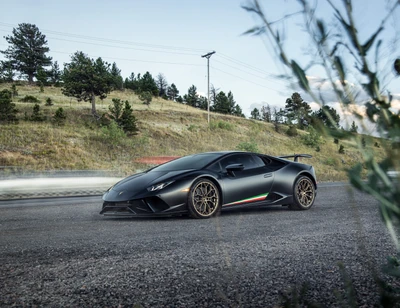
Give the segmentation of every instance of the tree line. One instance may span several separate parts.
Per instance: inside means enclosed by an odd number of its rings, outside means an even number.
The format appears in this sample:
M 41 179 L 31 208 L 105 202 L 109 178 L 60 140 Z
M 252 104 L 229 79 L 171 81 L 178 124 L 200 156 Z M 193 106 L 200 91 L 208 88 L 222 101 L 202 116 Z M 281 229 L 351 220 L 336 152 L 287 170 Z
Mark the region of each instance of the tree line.
M 35 82 L 41 86 L 51 85 L 62 87 L 62 93 L 67 96 L 74 97 L 79 101 L 83 100 L 92 103 L 92 114 L 97 117 L 96 106 L 96 98 L 104 99 L 111 91 L 129 89 L 135 92 L 145 104 L 150 104 L 152 97 L 160 97 L 197 108 L 207 110 L 208 106 L 207 98 L 198 95 L 196 86 L 192 85 L 184 95 L 179 95 L 179 90 L 174 83 L 168 84 L 166 77 L 161 72 L 154 78 L 148 71 L 143 75 L 132 72 L 129 77 L 123 79 L 120 70 L 115 62 L 111 64 L 102 60 L 102 58 L 92 59 L 82 51 L 78 51 L 73 54 L 70 63 L 65 63 L 62 71 L 57 62 L 47 55 L 50 50 L 47 44 L 46 36 L 42 34 L 36 24 L 22 23 L 12 30 L 12 35 L 4 37 L 9 44 L 6 50 L 0 51 L 7 60 L 0 62 L 0 82 L 13 82 L 17 74 L 21 77 L 27 79 L 30 84 Z M 236 102 L 231 91 L 227 93 L 218 90 L 213 87 L 212 96 L 210 100 L 210 110 L 216 112 L 244 117 L 241 107 Z

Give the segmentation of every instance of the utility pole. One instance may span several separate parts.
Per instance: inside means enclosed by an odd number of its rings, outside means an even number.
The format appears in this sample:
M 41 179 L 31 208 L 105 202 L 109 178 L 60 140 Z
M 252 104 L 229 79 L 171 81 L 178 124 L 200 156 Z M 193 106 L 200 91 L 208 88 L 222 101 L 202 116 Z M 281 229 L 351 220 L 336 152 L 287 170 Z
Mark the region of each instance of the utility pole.
M 217 52 L 213 51 L 201 56 L 201 57 L 206 58 L 207 58 L 207 69 L 208 85 L 207 90 L 208 88 L 207 94 L 208 92 L 208 99 L 207 103 L 208 103 L 207 109 L 208 113 L 208 123 L 210 123 L 210 88 L 209 90 L 210 82 L 209 64 L 209 60 L 212 55 L 216 53 Z

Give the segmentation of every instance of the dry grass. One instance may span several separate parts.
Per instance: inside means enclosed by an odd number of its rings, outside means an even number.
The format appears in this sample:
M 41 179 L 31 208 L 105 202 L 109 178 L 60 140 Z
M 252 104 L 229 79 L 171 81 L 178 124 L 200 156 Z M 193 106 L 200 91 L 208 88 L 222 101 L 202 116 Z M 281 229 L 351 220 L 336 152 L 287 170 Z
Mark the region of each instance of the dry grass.
M 235 150 L 240 143 L 249 142 L 256 145 L 260 152 L 275 155 L 302 153 L 312 154 L 313 158 L 307 161 L 315 167 L 319 181 L 347 180 L 346 170 L 361 160 L 361 152 L 354 140 L 339 140 L 345 146 L 345 154 L 338 154 L 339 145 L 334 144 L 332 137 L 325 137 L 320 152 L 303 144 L 300 135 L 306 133 L 301 131 L 298 137 L 289 137 L 284 133 L 276 133 L 272 124 L 212 113 L 210 129 L 207 123 L 207 113 L 185 105 L 160 99 L 153 99 L 149 107 L 141 103 L 136 95 L 129 91 L 112 93 L 103 101 L 98 100 L 97 107 L 99 113 L 106 113 L 113 97 L 130 101 L 140 130 L 137 136 L 118 138 L 106 138 L 98 124 L 90 114 L 90 104 L 63 96 L 59 88 L 46 87 L 44 93 L 40 93 L 39 88 L 34 86 L 16 86 L 19 94 L 14 100 L 19 110 L 20 123 L 18 125 L 4 124 L 0 125 L 0 166 L 17 166 L 29 170 L 111 170 L 122 175 L 129 174 L 148 167 L 135 161 L 138 157 L 149 156 L 180 156 L 203 151 Z M 31 114 L 33 104 L 17 102 L 24 95 L 32 95 L 41 100 L 41 110 L 50 119 L 58 107 L 63 107 L 67 117 L 66 124 L 61 127 L 52 125 L 49 120 L 38 123 L 23 120 L 24 112 Z M 370 138 L 367 142 L 367 149 L 379 158 L 384 158 L 384 149 L 373 147 L 376 141 L 383 142 L 375 138 Z M 49 97 L 53 100 L 54 106 L 45 106 L 45 101 Z M 0 90 L 11 86 L 2 84 Z

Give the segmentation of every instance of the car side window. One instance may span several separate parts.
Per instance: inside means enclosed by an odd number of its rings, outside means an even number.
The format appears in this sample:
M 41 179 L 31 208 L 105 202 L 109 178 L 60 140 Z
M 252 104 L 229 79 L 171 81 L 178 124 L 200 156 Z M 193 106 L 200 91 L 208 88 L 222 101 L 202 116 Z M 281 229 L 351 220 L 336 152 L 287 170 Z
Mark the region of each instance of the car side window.
M 241 164 L 244 166 L 244 170 L 247 170 L 257 168 L 264 166 L 265 166 L 265 164 L 261 158 L 257 156 L 250 154 L 235 154 L 222 159 L 221 162 L 221 166 L 224 172 L 226 172 L 226 167 L 233 164 Z
M 221 171 L 220 163 L 219 162 L 215 162 L 217 163 L 214 163 L 207 167 L 207 169 L 212 171 L 216 173 L 222 172 Z

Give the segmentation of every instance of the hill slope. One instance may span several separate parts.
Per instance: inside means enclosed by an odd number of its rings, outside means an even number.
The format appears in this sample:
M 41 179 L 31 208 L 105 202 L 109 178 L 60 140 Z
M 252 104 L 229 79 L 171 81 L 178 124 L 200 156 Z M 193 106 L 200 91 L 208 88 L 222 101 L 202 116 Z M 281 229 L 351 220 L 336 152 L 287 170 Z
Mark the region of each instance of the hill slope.
M 305 146 L 301 138 L 306 132 L 299 131 L 299 136 L 291 137 L 286 135 L 287 126 L 282 126 L 280 133 L 276 132 L 273 125 L 268 123 L 218 114 L 211 114 L 210 129 L 207 120 L 207 113 L 185 105 L 160 99 L 153 99 L 149 107 L 142 104 L 134 93 L 129 91 L 112 93 L 103 101 L 98 100 L 97 107 L 99 113 L 106 113 L 113 97 L 129 101 L 138 120 L 139 132 L 136 136 L 121 136 L 117 130 L 99 126 L 90 113 L 90 104 L 63 96 L 59 88 L 48 87 L 44 89 L 44 93 L 40 93 L 39 88 L 34 86 L 21 85 L 16 87 L 20 95 L 13 99 L 19 110 L 18 116 L 20 120 L 19 124 L 0 124 L 0 166 L 5 166 L 3 172 L 13 166 L 28 171 L 59 170 L 108 170 L 123 175 L 130 174 L 149 166 L 134 161 L 143 156 L 180 156 L 198 152 L 223 150 L 250 149 L 272 155 L 278 155 L 298 153 L 308 153 L 314 157 L 306 162 L 313 164 L 316 170 L 318 179 L 324 181 L 347 180 L 345 169 L 360 161 L 361 155 L 354 140 L 339 140 L 345 147 L 345 154 L 338 154 L 339 145 L 334 143 L 332 137 L 324 137 L 318 153 L 315 148 Z M 35 96 L 41 101 L 40 108 L 47 120 L 43 122 L 35 122 L 24 120 L 25 113 L 29 117 L 35 104 L 18 102 L 25 95 Z M 50 120 L 59 106 L 63 108 L 67 118 L 65 126 L 55 126 Z M 377 142 L 383 141 L 370 137 L 367 141 L 367 151 L 373 151 L 378 158 L 384 158 L 383 148 L 372 147 Z M 45 106 L 45 102 L 50 97 L 54 106 Z M 11 87 L 6 84 L 1 84 L 0 90 Z

